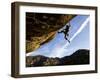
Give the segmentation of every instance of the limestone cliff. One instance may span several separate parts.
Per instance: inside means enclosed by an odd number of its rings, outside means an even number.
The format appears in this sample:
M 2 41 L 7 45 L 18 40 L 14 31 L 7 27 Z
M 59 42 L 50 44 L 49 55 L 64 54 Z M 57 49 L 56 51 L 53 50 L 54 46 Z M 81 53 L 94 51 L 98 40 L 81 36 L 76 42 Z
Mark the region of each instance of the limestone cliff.
M 26 13 L 26 53 L 30 52 L 35 50 L 45 43 L 46 43 L 53 39 L 57 31 L 61 28 L 68 22 L 73 18 L 75 17 L 75 15 L 63 14 L 55 14 L 39 13 Z

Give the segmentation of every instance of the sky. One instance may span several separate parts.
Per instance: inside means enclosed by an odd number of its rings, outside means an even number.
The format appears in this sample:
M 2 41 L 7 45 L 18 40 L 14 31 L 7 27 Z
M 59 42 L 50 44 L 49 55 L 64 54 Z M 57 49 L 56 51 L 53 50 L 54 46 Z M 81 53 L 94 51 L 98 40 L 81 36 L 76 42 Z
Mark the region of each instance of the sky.
M 56 33 L 55 38 L 48 43 L 45 44 L 41 46 L 36 50 L 32 52 L 30 52 L 28 56 L 32 56 L 41 55 L 49 57 L 60 57 L 60 58 L 65 56 L 69 56 L 79 49 L 89 49 L 90 42 L 89 37 L 90 33 L 89 35 L 90 32 L 89 29 L 90 31 L 89 27 L 90 29 L 89 24 L 89 16 L 87 15 L 79 15 L 77 16 L 70 21 L 71 26 L 70 28 L 69 35 L 68 39 L 70 40 L 70 44 L 66 39 L 65 41 L 64 34 L 62 33 Z M 63 29 L 64 27 L 65 29 L 65 25 L 63 28 L 59 30 L 59 31 Z

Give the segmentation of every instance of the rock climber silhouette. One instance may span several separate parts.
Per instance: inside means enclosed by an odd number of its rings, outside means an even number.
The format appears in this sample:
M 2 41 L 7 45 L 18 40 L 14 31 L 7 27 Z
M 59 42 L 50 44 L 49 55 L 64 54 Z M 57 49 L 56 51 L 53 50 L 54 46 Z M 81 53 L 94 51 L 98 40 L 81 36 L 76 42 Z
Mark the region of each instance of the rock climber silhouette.
M 64 33 L 64 38 L 70 43 L 69 39 L 67 38 L 69 35 L 69 33 L 68 33 L 71 26 L 70 23 L 66 25 L 65 24 L 66 28 L 57 33 Z

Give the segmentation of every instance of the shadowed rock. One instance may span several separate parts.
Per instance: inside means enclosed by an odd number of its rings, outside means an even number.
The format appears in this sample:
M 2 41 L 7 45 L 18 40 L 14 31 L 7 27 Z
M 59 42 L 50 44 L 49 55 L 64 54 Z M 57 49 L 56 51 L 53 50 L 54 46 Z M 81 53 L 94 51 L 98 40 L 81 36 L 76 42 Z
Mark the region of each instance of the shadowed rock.
M 35 67 L 40 66 L 54 66 L 67 65 L 76 65 L 85 64 L 89 64 L 89 58 L 90 60 L 89 54 L 89 50 L 83 49 L 79 49 L 81 50 L 78 50 L 71 55 L 70 56 L 66 56 L 61 58 L 56 57 L 56 58 L 41 56 L 43 55 L 31 56 L 27 56 L 26 59 L 26 67 L 33 67 L 37 66 Z

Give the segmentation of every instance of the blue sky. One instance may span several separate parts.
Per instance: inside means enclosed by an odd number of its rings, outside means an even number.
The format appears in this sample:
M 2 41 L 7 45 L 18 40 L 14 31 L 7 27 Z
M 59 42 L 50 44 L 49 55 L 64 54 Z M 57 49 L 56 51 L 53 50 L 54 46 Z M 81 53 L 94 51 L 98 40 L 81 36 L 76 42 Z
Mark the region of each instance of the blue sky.
M 55 38 L 48 43 L 47 43 L 43 45 L 38 49 L 32 52 L 31 52 L 30 56 L 42 55 L 50 57 L 62 57 L 71 55 L 72 53 L 79 49 L 89 49 L 89 44 L 90 46 L 89 41 L 90 41 L 89 38 L 89 32 L 90 34 L 89 29 L 90 31 L 89 27 L 90 29 L 89 25 L 89 21 L 88 21 L 85 26 L 79 34 L 77 34 L 77 35 L 69 44 L 68 41 L 64 39 L 64 35 L 63 33 L 57 34 L 59 33 L 56 33 Z M 68 39 L 71 39 L 76 32 L 78 31 L 81 26 L 86 20 L 89 16 L 87 15 L 79 15 L 77 16 L 70 21 L 71 26 L 70 28 L 69 35 Z M 64 25 L 64 27 L 62 29 L 66 27 Z M 64 44 L 68 44 L 67 46 Z M 59 32 L 61 30 L 60 28 Z

